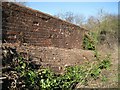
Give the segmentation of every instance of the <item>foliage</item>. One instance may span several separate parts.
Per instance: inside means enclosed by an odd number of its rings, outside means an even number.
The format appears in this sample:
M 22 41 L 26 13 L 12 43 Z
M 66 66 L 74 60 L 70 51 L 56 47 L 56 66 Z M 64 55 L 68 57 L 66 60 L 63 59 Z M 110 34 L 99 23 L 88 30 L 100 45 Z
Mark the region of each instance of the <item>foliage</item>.
M 106 59 L 104 59 L 96 65 L 94 67 L 91 71 L 91 76 L 96 79 L 96 77 L 97 79 L 100 74 L 102 69 L 109 69 L 111 65 L 110 58 L 108 55 L 107 57 L 104 58 Z
M 118 32 L 118 16 L 116 15 L 103 12 L 102 13 L 96 16 L 97 17 L 92 16 L 89 18 L 88 19 L 86 24 L 85 25 L 86 28 L 91 31 L 96 33 L 96 34 L 98 38 L 98 44 L 101 45 L 102 45 L 102 43 L 107 45 L 108 44 L 112 44 L 117 41 L 118 35 L 117 36 Z
M 87 18 L 83 16 L 85 15 L 78 14 L 72 13 L 74 12 L 69 12 L 59 13 L 55 15 L 57 17 L 65 20 L 72 23 L 80 26 L 81 27 L 87 28 L 86 29 L 91 31 L 95 33 L 98 39 L 97 41 L 99 44 L 100 46 L 105 40 L 107 45 L 109 43 L 113 42 L 112 43 L 116 41 L 118 37 L 118 23 L 119 25 L 118 20 L 118 15 L 114 14 L 107 13 L 107 12 L 102 9 L 101 8 L 98 12 L 98 15 L 96 12 L 96 16 L 90 16 Z M 90 43 L 88 38 L 87 37 L 87 36 L 84 37 L 85 41 L 84 43 L 86 44 L 86 48 L 84 45 L 84 49 L 91 50 L 91 49 L 93 50 L 95 49 L 94 45 L 94 38 L 92 39 L 93 41 L 93 42 Z M 91 34 L 89 35 L 92 37 Z
M 97 38 L 96 34 L 92 32 L 90 32 L 84 36 L 83 43 L 83 48 L 86 50 L 96 50 Z
M 106 76 L 102 76 L 101 80 L 104 82 L 106 82 L 108 80 Z
M 109 69 L 110 65 L 111 66 L 110 58 L 109 54 L 99 65 L 100 70 L 101 69 L 105 69 L 103 68 L 108 69 Z
M 12 59 L 10 65 L 13 69 L 10 70 L 5 72 L 4 74 L 8 73 L 8 77 L 12 77 L 11 78 L 15 77 L 14 80 L 9 79 L 6 81 L 12 84 L 6 84 L 5 82 L 4 85 L 6 85 L 6 88 L 13 89 L 36 89 L 34 90 L 42 89 L 55 90 L 60 89 L 64 90 L 65 89 L 74 89 L 77 84 L 80 83 L 82 85 L 86 85 L 90 78 L 98 79 L 97 78 L 99 77 L 102 70 L 103 69 L 107 69 L 109 68 L 111 64 L 110 63 L 110 59 L 108 55 L 105 59 L 104 59 L 98 63 L 95 64 L 94 62 L 92 63 L 87 63 L 83 65 L 79 66 L 74 66 L 66 67 L 65 69 L 65 73 L 61 75 L 58 75 L 53 72 L 49 69 L 45 68 L 38 68 L 40 69 L 33 68 L 32 62 L 28 59 L 23 58 L 21 55 L 16 52 L 10 51 L 13 53 L 17 53 L 15 54 L 14 54 L 14 58 L 10 58 Z M 107 79 L 103 77 L 102 78 L 103 81 Z M 13 82 L 16 85 L 12 86 L 12 85 Z M 7 57 L 5 58 L 7 61 L 8 54 Z
M 90 63 L 83 65 L 79 66 L 75 66 L 67 67 L 65 73 L 61 75 L 58 75 L 54 73 L 49 69 L 44 68 L 34 69 L 32 63 L 31 64 L 30 60 L 27 60 L 20 55 L 14 50 L 11 50 L 11 48 L 8 49 L 8 51 L 4 51 L 8 53 L 9 54 L 4 54 L 3 57 L 3 65 L 5 66 L 6 64 L 11 67 L 13 68 L 11 69 L 7 69 L 10 71 L 5 70 L 5 75 L 6 73 L 9 74 L 5 76 L 11 77 L 16 76 L 18 78 L 13 80 L 9 79 L 8 80 L 7 82 L 12 83 L 10 84 L 3 83 L 3 85 L 6 85 L 7 90 L 14 81 L 15 85 L 14 90 L 15 88 L 22 89 L 31 89 L 36 90 L 41 89 L 39 90 L 46 89 L 54 90 L 59 89 L 74 89 L 76 85 L 76 84 L 80 83 L 83 85 L 84 85 L 92 78 L 96 79 L 99 78 L 101 73 L 103 69 L 109 69 L 109 68 L 111 65 L 110 58 L 109 56 L 105 57 L 101 62 L 99 55 L 99 54 L 96 48 L 96 47 L 98 43 L 98 37 L 106 36 L 106 33 L 109 34 L 113 33 L 115 37 L 118 29 L 117 22 L 118 24 L 117 16 L 115 15 L 108 14 L 102 13 L 100 17 L 95 17 L 93 16 L 89 17 L 86 23 L 84 23 L 84 18 L 82 15 L 81 17 L 68 12 L 64 15 L 62 15 L 64 20 L 74 23 L 78 25 L 82 25 L 88 29 L 92 31 L 85 35 L 84 39 L 83 40 L 83 48 L 86 50 L 94 50 L 95 52 L 95 56 L 97 60 L 97 63 Z M 101 76 L 102 81 L 106 81 L 107 79 L 107 77 L 103 76 L 102 78 Z M 110 38 L 112 38 L 111 36 L 110 34 Z M 13 89 L 13 87 L 10 88 Z

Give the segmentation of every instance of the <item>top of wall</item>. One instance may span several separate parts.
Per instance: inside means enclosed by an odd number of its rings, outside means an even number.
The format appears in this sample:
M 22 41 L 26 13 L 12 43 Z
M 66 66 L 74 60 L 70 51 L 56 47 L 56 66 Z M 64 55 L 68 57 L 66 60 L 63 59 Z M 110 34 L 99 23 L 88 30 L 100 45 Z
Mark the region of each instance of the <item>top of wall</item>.
M 47 17 L 52 18 L 53 18 L 59 21 L 66 23 L 70 25 L 75 26 L 81 29 L 82 30 L 87 30 L 79 26 L 72 23 L 66 21 L 58 18 L 54 16 L 50 15 L 46 13 L 40 12 L 42 11 L 35 10 L 31 8 L 27 7 L 26 6 L 15 3 L 11 2 L 3 2 L 2 5 L 2 7 L 6 8 L 7 7 L 6 4 L 11 7 L 9 8 L 12 9 L 13 9 L 14 6 L 14 10 L 23 12 L 27 14 L 37 17 L 41 17 L 40 14 L 42 14 L 45 18 L 49 18 Z M 16 7 L 17 7 L 17 8 L 16 9 Z M 19 11 L 19 9 L 20 9 L 20 10 Z M 25 12 L 25 11 L 26 11 L 27 12 Z

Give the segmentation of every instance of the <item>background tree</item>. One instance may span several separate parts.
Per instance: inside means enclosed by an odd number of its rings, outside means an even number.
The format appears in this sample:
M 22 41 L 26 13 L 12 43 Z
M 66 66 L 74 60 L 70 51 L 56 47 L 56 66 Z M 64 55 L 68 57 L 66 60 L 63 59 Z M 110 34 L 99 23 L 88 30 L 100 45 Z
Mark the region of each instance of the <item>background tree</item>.
M 85 23 L 85 17 L 81 14 L 75 14 L 72 12 L 67 12 L 63 13 L 59 13 L 55 15 L 54 16 L 64 20 L 72 23 L 80 26 L 83 25 L 84 21 Z
M 107 43 L 111 43 L 115 42 L 115 44 L 118 38 L 118 16 L 113 14 L 108 13 L 104 10 L 103 9 L 99 9 L 97 14 L 94 16 L 90 16 L 87 18 L 80 14 L 75 14 L 71 12 L 61 13 L 56 14 L 58 15 L 54 15 L 57 17 L 67 21 L 80 26 L 85 28 L 95 33 L 96 33 L 96 38 L 98 38 L 100 44 L 102 42 Z

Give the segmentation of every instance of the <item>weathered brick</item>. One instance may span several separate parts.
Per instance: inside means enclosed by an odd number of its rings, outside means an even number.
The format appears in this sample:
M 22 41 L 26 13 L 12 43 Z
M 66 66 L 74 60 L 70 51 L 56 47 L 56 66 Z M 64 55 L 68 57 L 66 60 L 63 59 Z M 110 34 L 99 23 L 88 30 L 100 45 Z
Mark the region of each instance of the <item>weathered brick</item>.
M 10 2 L 3 2 L 2 5 L 2 20 L 3 36 L 3 40 L 1 41 L 13 42 L 15 43 L 19 41 L 19 42 L 23 43 L 27 43 L 31 45 L 46 46 L 53 46 L 61 48 L 82 48 L 82 42 L 84 34 L 87 30 L 84 29 L 78 26 L 68 22 L 62 20 L 47 14 L 41 12 L 36 10 L 31 9 L 27 7 L 21 6 L 17 4 Z M 13 39 L 14 37 L 14 41 Z

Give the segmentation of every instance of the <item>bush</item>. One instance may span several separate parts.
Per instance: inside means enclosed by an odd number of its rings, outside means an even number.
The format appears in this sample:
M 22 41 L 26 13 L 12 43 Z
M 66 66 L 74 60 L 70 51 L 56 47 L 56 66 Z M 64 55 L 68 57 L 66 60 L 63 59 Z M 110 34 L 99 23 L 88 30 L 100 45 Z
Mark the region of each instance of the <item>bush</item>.
M 96 50 L 97 38 L 96 34 L 92 32 L 90 32 L 84 36 L 83 43 L 83 48 L 86 50 Z

